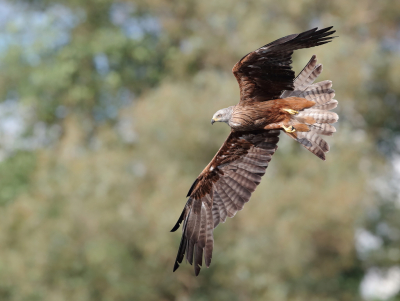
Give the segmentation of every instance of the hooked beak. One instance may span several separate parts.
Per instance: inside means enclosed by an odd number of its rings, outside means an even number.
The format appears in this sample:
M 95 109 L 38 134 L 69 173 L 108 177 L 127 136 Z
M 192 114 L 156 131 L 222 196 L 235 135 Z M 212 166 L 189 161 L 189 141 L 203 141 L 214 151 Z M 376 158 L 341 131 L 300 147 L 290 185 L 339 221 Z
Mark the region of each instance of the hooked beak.
M 215 124 L 215 122 L 214 118 L 211 119 L 211 122 L 212 126 L 214 122 Z

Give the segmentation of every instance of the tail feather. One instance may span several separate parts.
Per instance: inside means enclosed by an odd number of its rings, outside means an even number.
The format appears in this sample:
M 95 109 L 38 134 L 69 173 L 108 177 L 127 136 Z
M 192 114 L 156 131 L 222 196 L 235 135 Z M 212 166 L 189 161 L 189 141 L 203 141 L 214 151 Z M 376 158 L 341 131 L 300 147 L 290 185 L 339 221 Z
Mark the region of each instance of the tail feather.
M 307 138 L 305 134 L 309 133 L 311 132 L 303 133 L 305 132 L 300 132 L 298 133 L 297 134 L 297 139 L 295 139 L 307 149 L 311 152 L 317 156 L 321 159 L 325 161 L 325 154 L 324 150 L 320 147 L 316 141 L 312 140 L 308 137 Z M 311 135 L 313 136 L 316 134 L 314 133 Z
M 308 132 L 302 132 L 300 136 L 303 138 L 305 138 L 310 141 L 314 144 L 318 145 L 324 152 L 328 152 L 329 150 L 329 146 L 327 142 L 323 139 L 315 132 L 312 130 Z M 299 137 L 299 135 L 297 136 Z
M 281 98 L 285 98 L 291 96 L 299 96 L 304 90 L 306 88 L 313 83 L 318 76 L 322 71 L 322 65 L 320 64 L 317 65 L 317 60 L 315 55 L 314 54 L 308 63 L 299 74 L 294 81 L 294 91 L 286 90 L 282 93 Z
M 312 107 L 313 109 L 322 110 L 331 110 L 337 107 L 338 103 L 338 101 L 334 99 L 331 99 L 331 100 L 324 104 L 318 104 Z
M 315 101 L 314 99 L 318 98 L 319 96 L 327 94 L 330 96 L 330 94 L 334 92 L 334 90 L 330 88 L 332 87 L 332 82 L 327 80 L 317 83 L 318 84 L 313 84 L 306 88 L 303 92 L 299 94 L 299 97 L 301 97 L 305 98 L 309 100 Z M 319 99 L 315 100 L 318 101 L 318 100 Z
M 335 95 L 334 90 L 332 89 L 324 89 L 319 92 L 317 90 L 307 91 L 304 93 L 302 93 L 306 99 L 313 101 L 318 105 L 324 104 L 332 100 Z
M 316 122 L 321 123 L 329 123 L 329 124 L 337 122 L 339 117 L 338 116 L 335 112 L 333 112 L 322 110 L 316 110 L 312 108 L 302 111 L 295 115 L 293 118 L 298 119 L 302 118 L 309 117 L 313 118 Z
M 330 136 L 337 130 L 331 124 L 337 122 L 339 117 L 336 113 L 328 111 L 337 107 L 338 101 L 334 99 L 335 93 L 332 87 L 332 82 L 328 80 L 323 81 L 314 84 L 315 79 L 322 73 L 322 65 L 317 63 L 315 54 L 294 81 L 294 91 L 284 91 L 281 96 L 285 98 L 296 96 L 315 102 L 313 106 L 299 110 L 299 113 L 292 116 L 292 124 L 296 130 L 294 133 L 287 133 L 290 137 L 296 140 L 311 152 L 323 160 L 325 160 L 325 153 L 329 151 L 329 144 L 319 136 L 324 135 Z
M 302 91 L 313 83 L 318 76 L 322 73 L 322 65 L 320 64 L 318 64 L 315 68 L 309 75 L 301 84 L 298 89 L 298 90 Z
M 316 133 L 323 135 L 331 136 L 336 131 L 335 127 L 330 124 L 326 123 L 315 123 L 311 125 L 309 125 L 309 128 L 313 130 Z
M 310 78 L 311 74 L 315 71 L 317 62 L 316 56 L 314 55 L 313 55 L 308 63 L 299 74 L 294 81 L 294 85 L 297 89 L 295 90 L 303 90 L 300 88 L 305 87 L 309 86 L 308 85 L 312 84 L 318 75 L 313 78 Z M 305 85 L 306 81 L 307 82 L 309 83 Z

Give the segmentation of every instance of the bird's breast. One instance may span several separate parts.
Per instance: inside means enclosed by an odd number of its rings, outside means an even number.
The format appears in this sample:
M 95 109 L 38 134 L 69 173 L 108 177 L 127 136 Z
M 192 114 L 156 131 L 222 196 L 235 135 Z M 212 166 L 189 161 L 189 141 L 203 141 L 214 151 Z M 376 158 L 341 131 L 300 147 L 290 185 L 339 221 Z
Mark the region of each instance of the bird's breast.
M 233 112 L 231 119 L 229 123 L 232 129 L 244 131 L 242 130 L 253 130 L 257 126 L 255 123 L 257 120 L 257 118 L 252 110 L 247 109 L 243 107 L 236 107 Z
M 280 108 L 281 108 L 285 101 L 281 99 L 258 103 L 252 105 L 240 106 L 236 106 L 233 111 L 231 119 L 229 123 L 232 129 L 240 131 L 263 129 L 266 125 L 278 122 L 283 118 Z

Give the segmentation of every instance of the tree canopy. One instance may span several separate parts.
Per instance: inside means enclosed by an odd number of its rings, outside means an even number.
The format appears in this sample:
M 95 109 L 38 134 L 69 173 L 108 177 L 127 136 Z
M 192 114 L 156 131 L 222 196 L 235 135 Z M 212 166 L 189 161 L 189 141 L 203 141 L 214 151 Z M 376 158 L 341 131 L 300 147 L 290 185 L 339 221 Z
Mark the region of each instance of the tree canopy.
M 0 300 L 255 300 L 294 301 L 363 300 L 359 285 L 372 268 L 386 269 L 400 265 L 400 241 L 398 169 L 400 124 L 399 120 L 400 74 L 399 1 L 223 1 L 141 0 L 135 1 L 20 0 L 0 2 L 0 67 L 0 134 L 2 138 L 0 158 Z M 251 202 L 233 221 L 229 219 L 215 230 L 213 265 L 195 279 L 189 264 L 171 273 L 180 235 L 168 233 L 181 212 L 187 190 L 226 138 L 230 128 L 222 125 L 210 127 L 209 120 L 216 110 L 238 103 L 239 89 L 230 68 L 245 54 L 277 38 L 311 28 L 334 25 L 339 37 L 329 44 L 295 53 L 293 63 L 297 74 L 314 53 L 325 67 L 321 79 L 332 79 L 339 105 L 338 131 L 329 141 L 332 149 L 323 163 L 286 137 L 281 139 L 279 148 Z M 377 244 L 363 243 L 363 232 Z M 389 296 L 394 300 L 400 300 L 398 291 Z

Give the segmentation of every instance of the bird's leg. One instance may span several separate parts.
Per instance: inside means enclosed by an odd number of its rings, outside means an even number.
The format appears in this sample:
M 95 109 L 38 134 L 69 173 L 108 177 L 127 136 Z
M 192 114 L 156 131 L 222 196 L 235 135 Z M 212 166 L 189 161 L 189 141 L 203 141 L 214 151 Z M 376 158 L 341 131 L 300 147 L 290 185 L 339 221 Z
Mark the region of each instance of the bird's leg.
M 282 110 L 287 112 L 292 115 L 298 114 L 299 112 L 295 110 L 291 109 L 282 109 Z
M 296 129 L 292 126 L 290 126 L 286 127 L 286 126 L 282 124 L 282 128 L 283 128 L 285 132 L 290 133 L 292 133 L 296 131 Z
M 286 122 L 282 122 L 270 124 L 264 127 L 265 130 L 282 129 L 287 133 L 292 133 L 296 131 L 295 127 L 291 125 L 289 125 L 287 121 Z

